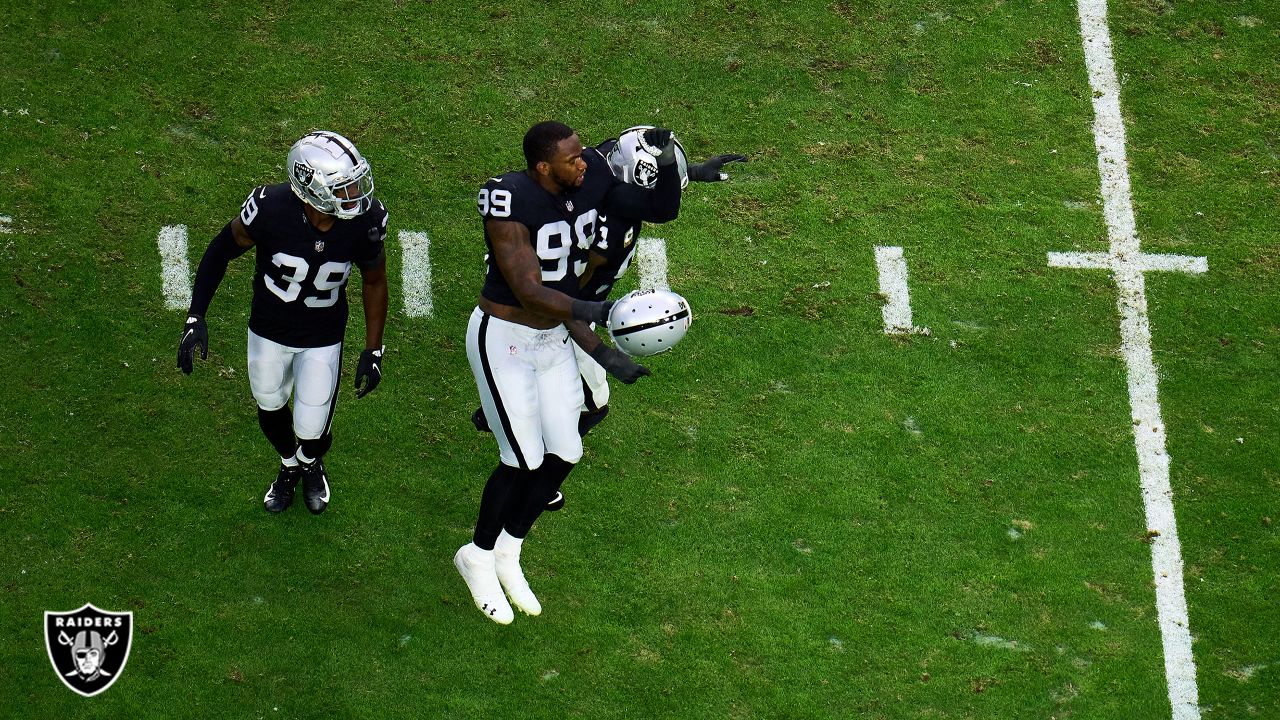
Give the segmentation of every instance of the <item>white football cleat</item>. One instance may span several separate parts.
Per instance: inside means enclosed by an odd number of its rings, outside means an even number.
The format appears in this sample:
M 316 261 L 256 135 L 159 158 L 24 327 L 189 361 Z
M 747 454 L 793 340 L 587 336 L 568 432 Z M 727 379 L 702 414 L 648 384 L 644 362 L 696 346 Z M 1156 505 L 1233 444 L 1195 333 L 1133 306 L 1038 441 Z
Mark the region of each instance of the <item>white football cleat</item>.
M 514 613 L 504 594 L 495 569 L 495 552 L 482 550 L 472 542 L 459 548 L 454 557 L 454 563 L 465 582 L 476 606 L 490 619 L 500 624 L 510 624 L 514 619 Z
M 539 601 L 533 593 L 524 576 L 519 562 L 522 540 L 515 538 L 503 530 L 496 542 L 494 553 L 496 574 L 503 588 L 514 605 L 528 616 L 539 616 L 542 608 Z

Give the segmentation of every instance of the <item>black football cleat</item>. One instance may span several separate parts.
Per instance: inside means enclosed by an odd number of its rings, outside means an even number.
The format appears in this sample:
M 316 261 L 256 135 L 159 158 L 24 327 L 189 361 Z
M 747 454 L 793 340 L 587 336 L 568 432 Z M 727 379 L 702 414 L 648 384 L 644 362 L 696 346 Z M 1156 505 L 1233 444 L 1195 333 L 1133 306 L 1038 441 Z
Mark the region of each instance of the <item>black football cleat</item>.
M 471 417 L 472 422 L 477 431 L 485 433 L 491 433 L 492 431 L 483 412 L 483 408 L 477 408 Z
M 287 467 L 282 464 L 276 478 L 269 487 L 263 501 L 265 510 L 272 513 L 279 513 L 285 510 L 292 504 L 296 487 L 301 475 L 301 466 Z
M 304 502 L 310 512 L 317 515 L 324 512 L 330 499 L 330 487 L 322 460 L 317 459 L 314 463 L 301 465 Z

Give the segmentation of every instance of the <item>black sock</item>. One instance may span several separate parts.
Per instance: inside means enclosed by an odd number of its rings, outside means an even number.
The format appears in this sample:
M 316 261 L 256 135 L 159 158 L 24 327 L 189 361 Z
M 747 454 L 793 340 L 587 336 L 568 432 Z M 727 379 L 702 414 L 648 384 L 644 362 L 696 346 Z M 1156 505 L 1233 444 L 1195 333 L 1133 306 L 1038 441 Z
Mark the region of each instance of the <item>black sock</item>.
M 299 446 L 301 453 L 311 462 L 319 461 L 329 449 L 332 443 L 332 435 L 327 433 L 319 438 L 313 439 L 299 439 Z
M 512 513 L 503 524 L 508 533 L 517 538 L 524 538 L 545 509 L 547 504 L 554 496 L 575 465 L 566 461 L 554 454 L 546 454 L 541 466 L 532 472 L 532 485 L 521 506 L 512 507 Z
M 522 479 L 521 474 L 529 472 L 500 463 L 491 474 L 482 493 L 479 514 L 473 535 L 473 543 L 484 550 L 492 550 L 503 527 L 503 517 L 506 506 L 513 489 Z
M 292 415 L 290 409 L 287 405 L 277 410 L 269 411 L 259 408 L 258 415 L 261 430 L 282 458 L 294 457 L 297 447 L 297 443 L 292 426 Z

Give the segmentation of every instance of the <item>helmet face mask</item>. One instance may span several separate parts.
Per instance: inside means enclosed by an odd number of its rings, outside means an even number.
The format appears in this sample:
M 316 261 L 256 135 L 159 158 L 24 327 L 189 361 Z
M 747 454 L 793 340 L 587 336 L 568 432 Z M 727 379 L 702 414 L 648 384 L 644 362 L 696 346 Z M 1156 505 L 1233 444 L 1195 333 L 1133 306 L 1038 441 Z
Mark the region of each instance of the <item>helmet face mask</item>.
M 304 136 L 293 145 L 288 154 L 287 163 L 290 184 L 295 194 L 305 202 L 321 212 L 343 219 L 352 219 L 372 208 L 374 185 L 371 168 L 352 143 L 341 135 L 326 131 L 317 131 Z
M 687 301 L 679 295 L 669 290 L 654 289 L 635 291 L 618 300 L 611 309 L 608 321 L 608 329 L 610 337 L 619 349 L 631 356 L 649 356 L 669 350 L 684 337 L 692 321 L 691 309 Z
M 635 126 L 624 131 L 618 138 L 614 146 L 606 156 L 610 170 L 619 181 L 649 189 L 656 185 L 658 167 L 656 157 L 644 149 L 639 137 L 654 126 Z M 678 169 L 682 189 L 688 186 L 688 163 L 687 156 L 679 140 L 673 138 Z

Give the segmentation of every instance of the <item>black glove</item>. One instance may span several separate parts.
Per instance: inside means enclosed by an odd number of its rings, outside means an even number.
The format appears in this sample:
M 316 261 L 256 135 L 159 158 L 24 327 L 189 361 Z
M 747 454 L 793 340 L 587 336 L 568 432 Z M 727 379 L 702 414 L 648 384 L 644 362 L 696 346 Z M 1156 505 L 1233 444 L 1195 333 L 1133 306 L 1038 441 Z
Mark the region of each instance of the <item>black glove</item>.
M 731 162 L 748 162 L 748 157 L 738 154 L 723 154 L 711 158 L 701 163 L 690 165 L 688 169 L 688 176 L 691 181 L 706 182 L 714 182 L 727 180 L 729 176 L 721 171 L 724 165 Z
M 601 325 L 607 324 L 610 310 L 615 302 L 611 300 L 598 302 L 579 300 L 574 300 L 571 307 L 571 315 L 573 319 Z
M 373 391 L 380 384 L 382 359 L 385 351 L 385 345 L 376 349 L 366 349 L 362 352 L 358 364 L 355 379 L 356 398 L 361 398 Z
M 208 349 L 208 335 L 206 323 L 202 315 L 190 315 L 187 319 L 180 341 L 177 356 L 177 366 L 184 374 L 189 375 L 193 370 L 193 357 L 195 348 L 200 347 L 201 359 L 207 360 Z
M 641 133 L 643 149 L 655 156 L 660 167 L 676 162 L 674 135 L 671 130 L 664 128 L 650 128 Z
M 649 369 L 636 363 L 624 353 L 602 343 L 588 354 L 609 373 L 626 384 L 634 384 L 641 376 L 647 376 L 651 374 Z

